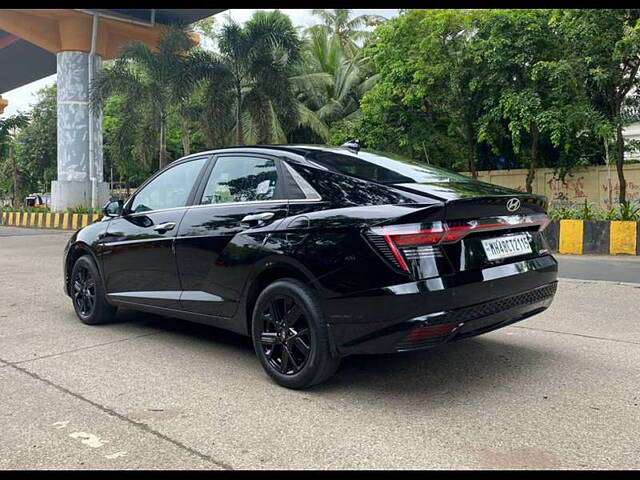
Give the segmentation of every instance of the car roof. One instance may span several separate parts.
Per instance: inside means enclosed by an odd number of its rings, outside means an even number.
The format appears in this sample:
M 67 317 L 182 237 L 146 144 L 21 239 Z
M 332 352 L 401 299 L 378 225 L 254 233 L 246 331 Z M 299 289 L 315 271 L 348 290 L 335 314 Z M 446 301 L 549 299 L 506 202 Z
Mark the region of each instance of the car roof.
M 289 154 L 289 158 L 307 163 L 305 157 L 310 153 L 316 151 L 332 152 L 349 155 L 357 156 L 357 153 L 346 148 L 319 144 L 281 144 L 276 145 L 256 145 L 234 146 L 194 153 L 170 162 L 173 164 L 204 155 L 231 153 L 235 152 L 272 154 L 275 152 L 280 152 Z M 361 151 L 365 152 L 368 150 L 362 149 Z

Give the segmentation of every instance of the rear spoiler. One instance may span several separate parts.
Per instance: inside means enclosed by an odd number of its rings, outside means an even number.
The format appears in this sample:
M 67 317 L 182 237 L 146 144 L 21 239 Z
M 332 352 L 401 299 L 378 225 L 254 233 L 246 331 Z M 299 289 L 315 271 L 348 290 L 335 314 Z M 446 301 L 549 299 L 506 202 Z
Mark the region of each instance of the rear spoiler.
M 394 224 L 419 223 L 441 221 L 474 220 L 478 219 L 508 216 L 537 216 L 546 214 L 547 202 L 546 197 L 532 194 L 519 194 L 515 195 L 505 195 L 478 197 L 457 199 L 441 202 L 417 209 L 407 214 L 384 221 L 379 225 Z

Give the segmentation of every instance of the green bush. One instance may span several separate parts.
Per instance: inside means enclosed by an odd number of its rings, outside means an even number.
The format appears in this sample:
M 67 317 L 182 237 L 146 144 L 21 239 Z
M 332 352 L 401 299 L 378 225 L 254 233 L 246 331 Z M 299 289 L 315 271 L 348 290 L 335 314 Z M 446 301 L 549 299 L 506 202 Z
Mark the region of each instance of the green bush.
M 629 203 L 625 204 L 621 204 L 610 208 L 604 208 L 594 207 L 585 200 L 584 205 L 580 207 L 572 206 L 555 208 L 549 209 L 548 214 L 549 218 L 553 220 L 571 219 L 578 220 L 620 221 L 640 221 L 640 206 Z
M 94 209 L 90 207 L 78 206 L 74 207 L 71 207 L 67 208 L 67 213 L 74 214 L 100 214 L 102 210 L 100 209 Z

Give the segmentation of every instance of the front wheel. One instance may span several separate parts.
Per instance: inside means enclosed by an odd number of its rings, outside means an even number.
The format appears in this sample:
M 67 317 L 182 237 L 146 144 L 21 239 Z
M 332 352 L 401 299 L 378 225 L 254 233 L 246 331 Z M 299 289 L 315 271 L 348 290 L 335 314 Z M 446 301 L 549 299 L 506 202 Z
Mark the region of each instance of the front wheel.
M 294 279 L 282 279 L 271 284 L 261 293 L 256 302 L 252 318 L 252 338 L 256 353 L 265 371 L 280 385 L 294 389 L 303 389 L 324 381 L 334 374 L 341 360 L 330 353 L 328 335 L 323 320 L 322 312 L 312 292 L 302 283 Z
M 70 291 L 73 304 L 76 314 L 81 321 L 86 324 L 93 325 L 104 323 L 112 319 L 116 312 L 116 308 L 108 304 L 105 296 L 105 292 L 100 275 L 92 259 L 89 255 L 84 255 L 76 260 L 72 270 L 70 284 Z

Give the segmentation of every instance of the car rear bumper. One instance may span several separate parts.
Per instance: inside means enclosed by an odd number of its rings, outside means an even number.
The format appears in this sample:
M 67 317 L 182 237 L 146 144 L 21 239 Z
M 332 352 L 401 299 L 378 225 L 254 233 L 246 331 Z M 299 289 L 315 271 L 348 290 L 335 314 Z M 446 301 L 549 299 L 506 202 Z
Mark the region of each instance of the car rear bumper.
M 335 352 L 341 356 L 353 354 L 399 352 L 417 350 L 481 334 L 502 327 L 543 311 L 551 304 L 557 288 L 557 263 L 552 256 L 546 255 L 534 259 L 468 272 L 363 292 L 356 295 L 326 301 L 328 325 Z

